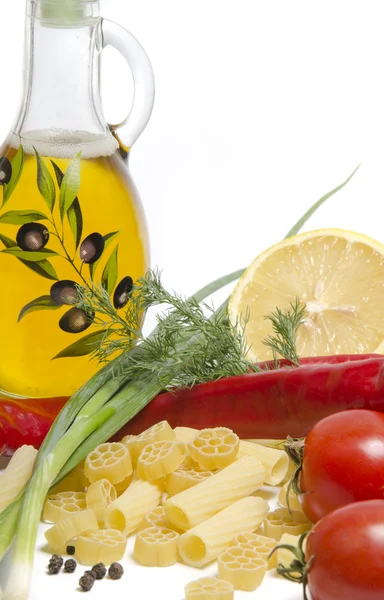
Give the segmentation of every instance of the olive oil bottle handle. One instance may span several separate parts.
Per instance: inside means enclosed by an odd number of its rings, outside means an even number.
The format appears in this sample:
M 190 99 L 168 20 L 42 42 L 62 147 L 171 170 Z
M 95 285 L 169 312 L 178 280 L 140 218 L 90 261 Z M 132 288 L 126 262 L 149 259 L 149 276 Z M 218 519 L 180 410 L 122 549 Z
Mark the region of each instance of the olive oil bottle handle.
M 110 45 L 119 51 L 126 60 L 128 64 L 132 74 L 134 85 L 134 97 L 130 112 L 125 120 L 118 124 L 109 124 L 109 128 L 118 141 L 120 146 L 120 151 L 124 158 L 128 153 L 131 147 L 140 135 L 146 126 L 151 115 L 154 103 L 155 87 L 153 70 L 149 59 L 143 48 L 139 43 L 127 30 L 111 21 L 104 19 L 102 21 L 102 30 L 103 48 Z

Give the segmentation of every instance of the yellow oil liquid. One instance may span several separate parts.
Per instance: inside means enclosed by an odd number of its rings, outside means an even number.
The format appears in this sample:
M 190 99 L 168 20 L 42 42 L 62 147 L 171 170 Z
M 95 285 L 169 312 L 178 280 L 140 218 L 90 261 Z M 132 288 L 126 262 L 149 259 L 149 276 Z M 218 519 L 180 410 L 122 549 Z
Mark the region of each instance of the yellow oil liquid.
M 39 297 L 50 295 L 50 290 L 55 281 L 41 276 L 29 268 L 14 256 L 3 252 L 5 245 L 0 241 L 0 270 L 2 282 L 2 292 L 0 296 L 0 396 L 12 396 L 40 398 L 71 395 L 100 368 L 96 360 L 91 360 L 89 355 L 53 359 L 62 350 L 101 327 L 93 324 L 85 331 L 80 333 L 67 333 L 59 327 L 59 320 L 72 306 L 63 306 L 50 310 L 39 310 L 27 313 L 18 323 L 20 311 L 30 302 Z M 100 283 L 105 265 L 118 243 L 118 269 L 116 285 L 126 276 L 130 276 L 134 281 L 145 273 L 149 261 L 146 225 L 139 198 L 126 168 L 116 148 L 111 154 L 104 143 L 92 144 L 92 151 L 83 151 L 81 163 L 81 183 L 78 196 L 83 218 L 82 240 L 95 231 L 103 236 L 114 232 L 118 232 L 101 256 L 94 274 L 94 283 Z M 3 223 L 1 217 L 9 211 L 38 211 L 48 215 L 49 210 L 37 186 L 37 162 L 30 143 L 22 141 L 24 152 L 24 168 L 20 179 L 10 198 L 0 209 L 0 234 L 15 241 L 21 225 Z M 50 234 L 46 248 L 60 254 L 49 259 L 56 272 L 58 280 L 71 280 L 83 285 L 79 272 L 89 282 L 89 264 L 82 264 L 68 220 L 64 218 L 62 226 L 59 212 L 58 187 L 56 187 L 56 202 L 52 215 L 59 231 L 64 233 L 64 246 L 74 265 L 66 259 L 62 243 L 54 233 L 53 225 L 45 220 L 38 221 L 47 226 Z M 55 177 L 50 158 L 65 172 L 71 160 L 62 149 L 48 156 L 43 145 L 38 150 L 56 183 Z M 11 141 L 0 149 L 0 157 L 14 158 L 16 150 Z M 0 206 L 3 192 L 0 186 Z

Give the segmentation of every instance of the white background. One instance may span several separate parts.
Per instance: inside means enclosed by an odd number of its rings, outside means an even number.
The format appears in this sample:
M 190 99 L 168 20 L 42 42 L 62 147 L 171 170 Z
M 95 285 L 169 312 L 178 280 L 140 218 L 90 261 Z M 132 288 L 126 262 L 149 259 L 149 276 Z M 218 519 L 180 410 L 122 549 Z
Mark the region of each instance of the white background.
M 214 278 L 247 265 L 263 248 L 282 238 L 294 222 L 316 199 L 343 181 L 360 161 L 364 163 L 353 181 L 313 218 L 308 227 L 341 227 L 359 230 L 384 241 L 382 211 L 384 192 L 384 68 L 383 3 L 379 0 L 129 0 L 102 0 L 103 15 L 124 25 L 139 39 L 153 62 L 158 93 L 151 122 L 132 151 L 130 167 L 144 204 L 150 228 L 153 266 L 162 267 L 165 284 L 187 294 Z M 13 119 L 20 94 L 24 0 L 0 0 L 0 139 L 5 137 Z M 131 88 L 128 73 L 121 58 L 108 51 L 103 70 L 105 112 L 109 121 L 116 122 L 128 112 Z M 178 592 L 171 598 L 164 584 L 155 591 L 169 600 L 180 600 Z M 252 597 L 265 599 L 261 591 Z
M 384 74 L 383 3 L 379 0 L 302 0 L 102 0 L 102 15 L 123 24 L 139 39 L 152 61 L 156 77 L 157 95 L 153 115 L 147 128 L 132 150 L 130 168 L 142 197 L 150 227 L 153 265 L 163 269 L 165 284 L 187 294 L 216 277 L 247 265 L 261 250 L 281 238 L 313 201 L 344 180 L 359 162 L 364 163 L 353 181 L 312 219 L 308 228 L 335 226 L 359 230 L 384 241 L 382 210 L 384 191 Z M 23 32 L 24 0 L 0 1 L 0 40 L 1 58 L 0 99 L 0 138 L 5 136 L 11 124 L 19 98 Z M 130 79 L 123 60 L 111 50 L 106 52 L 103 71 L 103 94 L 106 116 L 112 123 L 125 116 L 130 102 Z

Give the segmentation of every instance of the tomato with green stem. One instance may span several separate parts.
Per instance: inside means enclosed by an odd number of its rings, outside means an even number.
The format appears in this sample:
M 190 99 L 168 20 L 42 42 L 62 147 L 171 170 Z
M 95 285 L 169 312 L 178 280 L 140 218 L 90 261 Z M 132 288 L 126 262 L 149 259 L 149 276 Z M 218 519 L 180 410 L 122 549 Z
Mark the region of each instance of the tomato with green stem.
M 307 517 L 314 523 L 330 512 L 349 503 L 373 499 L 384 499 L 384 414 L 369 410 L 356 409 L 334 414 L 319 421 L 308 434 L 305 440 L 301 472 L 299 478 L 299 488 L 302 493 L 302 507 Z
M 371 500 L 347 505 L 327 515 L 316 524 L 306 539 L 305 554 L 303 550 L 304 533 L 300 540 L 299 547 L 282 546 L 292 551 L 292 562 L 289 568 L 278 566 L 278 572 L 289 580 L 304 583 L 304 599 L 307 599 L 306 585 L 310 591 L 312 600 L 381 600 L 384 596 L 384 500 Z

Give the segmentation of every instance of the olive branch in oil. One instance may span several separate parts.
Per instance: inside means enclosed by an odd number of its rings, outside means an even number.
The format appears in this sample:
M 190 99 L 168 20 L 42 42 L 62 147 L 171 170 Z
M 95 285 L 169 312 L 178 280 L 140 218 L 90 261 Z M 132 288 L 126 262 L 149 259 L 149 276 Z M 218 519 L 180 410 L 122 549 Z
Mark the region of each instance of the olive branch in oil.
M 7 157 L 0 158 L 0 184 L 3 188 L 3 200 L 0 212 L 0 225 L 20 225 L 15 240 L 0 232 L 0 240 L 6 248 L 0 251 L 13 256 L 28 268 L 38 275 L 55 282 L 51 286 L 46 295 L 33 299 L 20 310 L 19 321 L 32 312 L 46 310 L 56 310 L 69 305 L 73 306 L 62 315 L 58 323 L 59 328 L 66 333 L 79 334 L 95 323 L 96 316 L 93 311 L 87 311 L 75 305 L 79 302 L 78 283 L 91 291 L 96 270 L 105 251 L 118 235 L 118 231 L 103 234 L 95 232 L 82 239 L 83 229 L 83 217 L 79 200 L 81 153 L 76 154 L 64 173 L 54 161 L 51 161 L 56 183 L 47 166 L 36 150 L 37 172 L 37 184 L 39 191 L 47 206 L 49 215 L 33 209 L 27 210 L 3 210 L 13 193 L 22 174 L 24 165 L 24 153 L 21 143 L 11 163 Z M 113 293 L 113 303 L 116 310 L 128 303 L 128 295 L 134 284 L 130 276 L 124 277 L 116 287 L 118 272 L 118 253 L 119 243 L 114 248 L 103 270 L 101 277 L 101 286 L 110 297 Z M 104 330 L 96 330 L 77 340 L 53 358 L 89 355 L 104 336 Z M 77 280 L 60 280 L 56 270 L 51 261 L 58 258 L 64 259 L 70 264 Z M 68 220 L 73 239 L 74 252 L 70 252 L 65 237 L 64 219 Z M 49 248 L 48 243 L 53 236 L 58 240 L 60 247 L 59 253 Z M 89 270 L 87 276 L 83 273 L 86 265 Z

